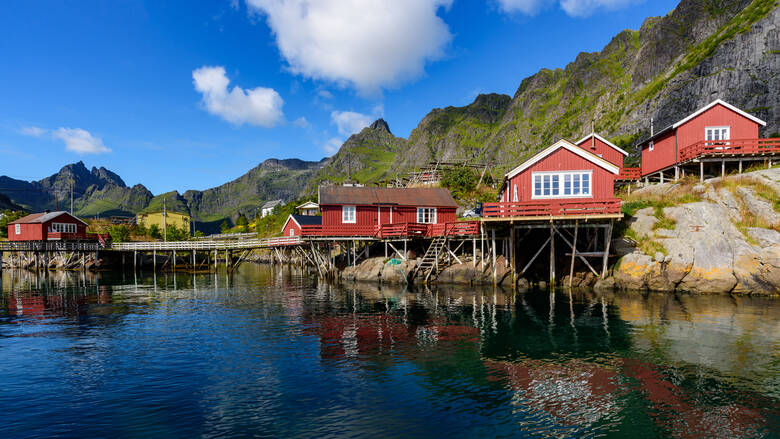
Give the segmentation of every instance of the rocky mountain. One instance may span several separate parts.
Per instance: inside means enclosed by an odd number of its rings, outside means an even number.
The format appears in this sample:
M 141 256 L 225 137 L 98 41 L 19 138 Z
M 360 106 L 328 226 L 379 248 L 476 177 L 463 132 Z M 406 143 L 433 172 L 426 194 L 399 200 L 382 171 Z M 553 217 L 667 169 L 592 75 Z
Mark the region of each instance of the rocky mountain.
M 432 110 L 412 132 L 407 142 L 407 152 L 393 167 L 393 171 L 401 171 L 430 162 L 469 159 L 498 162 L 500 167 L 507 168 L 560 138 L 576 140 L 589 132 L 593 120 L 596 130 L 622 146 L 631 147 L 638 138 L 648 135 L 651 117 L 659 130 L 719 97 L 767 121 L 764 136 L 780 132 L 780 33 L 780 11 L 777 0 L 684 0 L 666 16 L 647 18 L 639 30 L 626 30 L 617 35 L 600 53 L 580 53 L 575 60 L 563 69 L 543 70 L 523 80 L 512 98 L 502 95 L 480 95 L 468 106 Z
M 118 175 L 102 167 L 88 170 L 82 161 L 62 167 L 59 172 L 39 181 L 28 182 L 0 176 L 0 191 L 6 194 L 16 203 L 31 211 L 53 210 L 69 208 L 72 187 L 74 212 L 81 216 L 104 215 L 126 215 L 134 213 L 145 207 L 152 198 L 152 194 L 142 185 L 128 187 Z
M 325 161 L 322 167 L 306 185 L 304 193 L 314 193 L 318 184 L 341 183 L 346 181 L 367 182 L 375 182 L 388 176 L 388 172 L 392 165 L 399 160 L 399 153 L 405 149 L 406 140 L 393 135 L 386 121 L 380 118 L 356 134 L 350 136 L 335 155 Z
M 0 193 L 0 212 L 7 210 L 16 211 L 24 209 L 15 203 L 8 197 Z

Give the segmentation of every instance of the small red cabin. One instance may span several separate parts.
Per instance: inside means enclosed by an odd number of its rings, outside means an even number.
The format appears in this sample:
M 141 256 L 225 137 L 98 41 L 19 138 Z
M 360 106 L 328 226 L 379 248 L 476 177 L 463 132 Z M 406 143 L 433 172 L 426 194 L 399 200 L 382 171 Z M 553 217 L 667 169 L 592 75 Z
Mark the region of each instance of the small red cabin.
M 387 188 L 365 187 L 325 186 L 319 188 L 319 203 L 322 214 L 322 229 L 337 229 L 348 235 L 353 234 L 360 235 L 363 231 L 374 230 L 379 226 L 394 224 L 443 224 L 456 221 L 456 210 L 458 206 L 448 190 L 443 188 Z
M 575 143 L 578 146 L 606 160 L 622 169 L 624 162 L 624 157 L 628 156 L 627 152 L 615 145 L 596 133 L 591 133 Z
M 322 217 L 305 214 L 290 214 L 282 229 L 282 235 L 288 237 L 298 237 L 302 235 L 302 226 L 318 226 L 322 225 Z
M 8 223 L 8 237 L 9 241 L 36 241 L 59 240 L 82 240 L 87 239 L 86 229 L 88 224 L 64 211 L 57 212 L 48 212 L 31 214 L 12 222 Z
M 593 199 L 610 199 L 614 197 L 614 180 L 620 170 L 619 166 L 565 140 L 561 140 L 537 154 L 506 174 L 505 180 L 500 193 L 502 203 L 541 201 L 551 201 Z
M 724 101 L 718 99 L 681 120 L 651 136 L 640 144 L 642 157 L 641 164 L 641 172 L 642 176 L 661 171 L 675 166 L 687 158 L 692 158 L 685 154 L 685 150 L 695 144 L 705 142 L 712 142 L 718 146 L 722 140 L 759 139 L 759 126 L 766 126 L 765 122 L 743 111 Z M 714 148 L 722 150 L 730 149 L 727 145 Z

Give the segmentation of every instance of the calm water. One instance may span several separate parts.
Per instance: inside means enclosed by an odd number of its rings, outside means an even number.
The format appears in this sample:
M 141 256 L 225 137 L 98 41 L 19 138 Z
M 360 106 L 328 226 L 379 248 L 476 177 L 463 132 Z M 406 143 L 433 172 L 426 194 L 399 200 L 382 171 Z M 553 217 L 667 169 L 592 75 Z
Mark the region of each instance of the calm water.
M 63 437 L 195 437 L 202 436 L 323 437 L 780 437 L 780 299 L 715 296 L 567 293 L 533 292 L 518 294 L 457 288 L 415 293 L 367 286 L 356 289 L 319 285 L 314 277 L 247 264 L 230 279 L 224 273 L 196 275 L 108 275 L 3 273 L 0 318 L 0 438 Z

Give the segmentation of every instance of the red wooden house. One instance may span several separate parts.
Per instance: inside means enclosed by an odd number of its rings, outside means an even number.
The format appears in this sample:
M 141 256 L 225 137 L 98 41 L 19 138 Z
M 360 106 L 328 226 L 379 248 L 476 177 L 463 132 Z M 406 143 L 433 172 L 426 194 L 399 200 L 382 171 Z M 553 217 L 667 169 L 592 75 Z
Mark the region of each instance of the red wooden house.
M 49 212 L 31 214 L 12 222 L 8 223 L 8 237 L 9 241 L 36 241 L 59 240 L 84 240 L 88 238 L 86 231 L 87 225 L 85 222 L 63 211 Z
M 719 99 L 653 135 L 640 144 L 642 158 L 641 165 L 641 173 L 643 177 L 657 172 L 661 173 L 666 170 L 673 169 L 681 163 L 709 154 L 722 156 L 739 154 L 760 153 L 762 149 L 759 137 L 759 126 L 766 126 L 765 122 Z
M 302 226 L 322 226 L 322 217 L 305 214 L 290 214 L 282 229 L 282 235 L 288 237 L 300 237 L 302 234 Z
M 584 148 L 579 147 L 565 140 L 560 140 L 527 160 L 506 175 L 500 193 L 501 203 L 490 203 L 485 205 L 483 213 L 485 217 L 497 217 L 563 215 L 574 213 L 583 214 L 588 212 L 613 214 L 619 212 L 620 202 L 614 198 L 614 180 L 620 171 L 620 167 Z
M 322 225 L 318 228 L 303 227 L 304 235 L 308 231 L 329 236 L 374 236 L 385 226 L 408 224 L 420 225 L 429 229 L 434 226 L 450 223 L 456 221 L 456 210 L 458 206 L 448 190 L 441 188 L 392 188 L 325 186 L 319 188 L 319 203 L 322 214 Z
M 606 160 L 622 169 L 624 165 L 624 158 L 629 155 L 627 152 L 615 145 L 596 133 L 591 133 L 578 141 L 574 144 Z

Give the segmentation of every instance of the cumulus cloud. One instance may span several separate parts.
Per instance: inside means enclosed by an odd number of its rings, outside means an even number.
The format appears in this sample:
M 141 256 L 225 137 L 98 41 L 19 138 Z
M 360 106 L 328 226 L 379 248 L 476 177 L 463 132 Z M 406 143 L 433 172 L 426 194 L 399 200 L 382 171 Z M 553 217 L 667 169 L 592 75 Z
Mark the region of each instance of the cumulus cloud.
M 20 132 L 25 135 L 36 137 L 50 136 L 52 139 L 61 140 L 65 143 L 66 150 L 81 154 L 97 154 L 111 152 L 111 149 L 105 146 L 100 138 L 93 135 L 88 131 L 80 128 L 71 128 L 61 127 L 54 130 L 50 130 L 34 126 L 28 126 L 21 128 Z
M 309 78 L 331 81 L 341 85 L 353 86 L 364 94 L 377 93 L 381 88 L 391 87 L 420 76 L 427 62 L 441 58 L 452 37 L 447 25 L 437 14 L 440 8 L 448 8 L 453 0 L 246 0 L 249 10 L 264 16 L 275 37 L 277 47 L 293 72 Z
M 202 94 L 202 102 L 208 112 L 236 125 L 241 125 L 245 123 L 265 127 L 274 127 L 283 120 L 282 106 L 284 102 L 279 94 L 271 88 L 258 87 L 245 90 L 235 85 L 230 91 L 228 87 L 230 82 L 225 73 L 224 66 L 204 66 L 192 71 L 193 82 L 195 89 Z
M 317 94 L 320 98 L 327 99 L 333 99 L 334 97 L 332 93 L 327 90 L 322 89 L 317 92 Z
M 304 117 L 300 117 L 293 121 L 293 125 L 294 125 L 300 128 L 306 128 L 310 126 L 310 124 L 306 118 Z
M 574 17 L 586 17 L 591 15 L 597 10 L 601 8 L 611 10 L 617 9 L 643 0 L 497 0 L 501 10 L 508 13 L 521 13 L 527 15 L 534 15 L 544 8 L 557 4 L 568 15 Z
M 331 122 L 336 125 L 339 133 L 343 136 L 348 136 L 358 132 L 371 124 L 372 120 L 368 115 L 350 111 L 333 111 L 331 114 Z
M 89 132 L 83 129 L 77 128 L 68 128 L 62 127 L 52 131 L 52 137 L 61 140 L 65 143 L 66 150 L 82 154 L 95 154 L 111 152 L 111 149 L 105 146 L 100 138 L 94 136 Z

